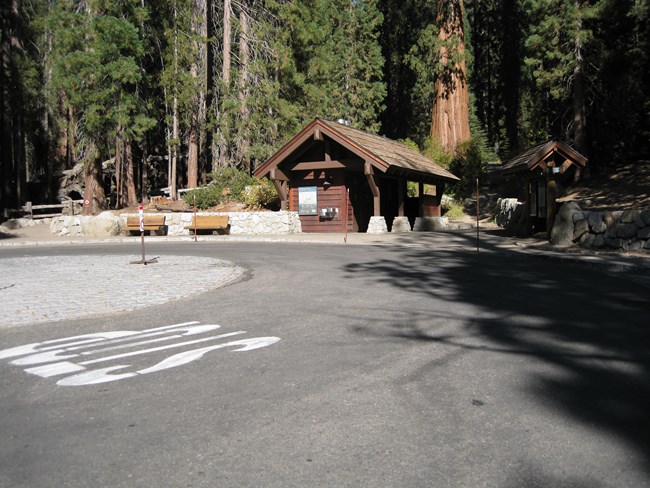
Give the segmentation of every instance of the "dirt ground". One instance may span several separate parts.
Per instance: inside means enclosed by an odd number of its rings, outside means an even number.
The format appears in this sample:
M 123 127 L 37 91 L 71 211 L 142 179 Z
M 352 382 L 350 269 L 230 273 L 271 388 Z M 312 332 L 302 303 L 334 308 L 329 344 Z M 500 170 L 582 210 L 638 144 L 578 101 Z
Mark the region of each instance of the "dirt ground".
M 583 183 L 567 191 L 558 201 L 577 201 L 583 209 L 598 210 L 623 210 L 631 208 L 650 208 L 650 160 L 643 160 L 614 167 L 606 168 Z

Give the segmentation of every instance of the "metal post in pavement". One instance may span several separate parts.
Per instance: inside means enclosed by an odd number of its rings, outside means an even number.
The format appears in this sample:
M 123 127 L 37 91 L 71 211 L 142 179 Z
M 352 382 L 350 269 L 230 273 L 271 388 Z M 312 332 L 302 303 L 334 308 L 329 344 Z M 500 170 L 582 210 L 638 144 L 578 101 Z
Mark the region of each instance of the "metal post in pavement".
M 141 261 L 131 261 L 130 264 L 142 264 L 146 265 L 158 262 L 156 258 L 150 260 L 146 260 L 145 256 L 144 227 L 144 217 L 143 206 L 141 202 L 139 205 L 139 224 L 141 239 Z

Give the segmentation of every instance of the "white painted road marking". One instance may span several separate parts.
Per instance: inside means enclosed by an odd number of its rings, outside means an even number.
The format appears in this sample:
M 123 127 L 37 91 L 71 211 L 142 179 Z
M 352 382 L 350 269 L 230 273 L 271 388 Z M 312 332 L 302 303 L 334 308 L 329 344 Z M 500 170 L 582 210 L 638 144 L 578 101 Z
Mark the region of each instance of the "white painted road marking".
M 89 365 L 138 356 L 220 340 L 247 333 L 244 331 L 238 331 L 204 337 L 191 340 L 181 340 L 188 336 L 195 336 L 219 329 L 220 325 L 213 324 L 201 325 L 197 322 L 184 323 L 138 331 L 116 331 L 87 334 L 29 344 L 0 351 L 0 359 L 15 358 L 9 364 L 20 366 L 30 366 L 24 371 L 45 378 L 72 374 L 57 381 L 57 385 L 68 386 L 79 386 L 109 382 L 161 371 L 183 365 L 202 358 L 206 353 L 219 349 L 232 347 L 234 352 L 245 352 L 272 345 L 281 339 L 277 337 L 262 337 L 235 340 L 180 352 L 166 358 L 152 366 L 129 372 L 113 373 L 131 367 L 129 363 L 88 370 Z M 76 362 L 70 360 L 133 348 L 135 350 Z M 151 344 L 159 344 L 165 341 L 173 341 L 168 344 L 142 348 Z

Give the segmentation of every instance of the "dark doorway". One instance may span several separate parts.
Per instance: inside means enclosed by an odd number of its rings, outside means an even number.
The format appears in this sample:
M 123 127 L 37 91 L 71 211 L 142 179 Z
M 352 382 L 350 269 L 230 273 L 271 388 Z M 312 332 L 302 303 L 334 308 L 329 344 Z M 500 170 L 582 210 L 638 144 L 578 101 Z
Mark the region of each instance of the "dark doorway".
M 347 173 L 346 184 L 349 190 L 349 195 L 350 201 L 353 211 L 353 230 L 359 232 L 366 232 L 371 217 L 373 213 L 373 197 L 365 176 L 361 174 Z

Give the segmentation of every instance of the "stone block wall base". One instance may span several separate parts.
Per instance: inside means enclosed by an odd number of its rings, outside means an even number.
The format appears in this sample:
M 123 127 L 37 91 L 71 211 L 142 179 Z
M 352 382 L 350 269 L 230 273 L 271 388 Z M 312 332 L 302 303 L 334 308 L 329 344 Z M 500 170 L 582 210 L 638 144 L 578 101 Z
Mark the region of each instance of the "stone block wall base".
M 564 246 L 575 244 L 585 248 L 605 248 L 620 249 L 628 251 L 637 251 L 650 248 L 650 209 L 631 209 L 611 212 L 583 211 L 576 202 L 565 202 L 560 208 L 552 229 L 550 241 L 553 245 Z
M 280 212 L 237 212 L 223 213 L 201 212 L 201 215 L 229 215 L 230 235 L 282 235 L 298 233 L 302 233 L 300 220 L 297 212 L 278 211 Z M 67 216 L 53 218 L 50 224 L 50 229 L 53 234 L 71 236 L 107 236 L 120 234 L 120 230 L 129 216 L 139 216 L 134 213 L 116 216 L 109 212 L 106 212 L 94 217 L 88 216 Z M 165 215 L 166 234 L 170 236 L 193 235 L 191 231 L 186 228 L 190 226 L 193 218 L 193 213 L 187 212 L 169 213 L 156 213 L 156 215 Z
M 387 225 L 384 216 L 372 216 L 370 220 L 367 231 L 368 234 L 384 234 L 388 232 Z
M 394 233 L 411 232 L 411 226 L 409 221 L 407 217 L 395 217 L 393 221 L 392 226 L 391 232 Z
M 413 231 L 417 232 L 434 231 L 443 231 L 448 230 L 449 226 L 448 218 L 444 217 L 417 217 L 413 227 Z

